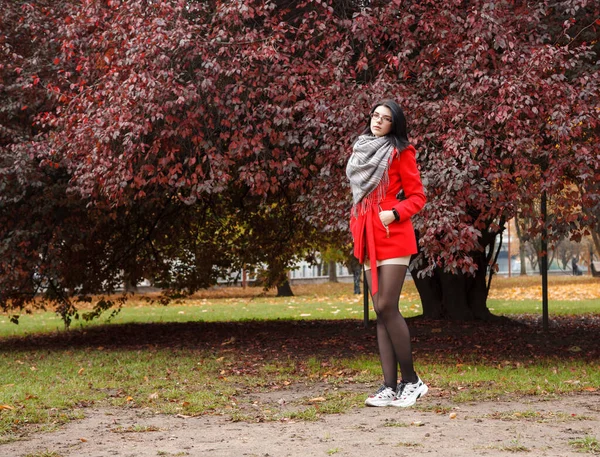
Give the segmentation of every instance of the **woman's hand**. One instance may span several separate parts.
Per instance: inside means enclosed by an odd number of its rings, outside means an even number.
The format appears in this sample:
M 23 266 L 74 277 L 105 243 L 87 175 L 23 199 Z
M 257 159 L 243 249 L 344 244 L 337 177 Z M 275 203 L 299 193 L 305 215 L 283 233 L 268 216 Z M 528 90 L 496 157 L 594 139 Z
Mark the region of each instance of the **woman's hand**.
M 395 217 L 393 211 L 389 210 L 390 211 L 386 210 L 379 212 L 379 217 L 383 225 L 387 226 L 393 222 L 395 221 Z

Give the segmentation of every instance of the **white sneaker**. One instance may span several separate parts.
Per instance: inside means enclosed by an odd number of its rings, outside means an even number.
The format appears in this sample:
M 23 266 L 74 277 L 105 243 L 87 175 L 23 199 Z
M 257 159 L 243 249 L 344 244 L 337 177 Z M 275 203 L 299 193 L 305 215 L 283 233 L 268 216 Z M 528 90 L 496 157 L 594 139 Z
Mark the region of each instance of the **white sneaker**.
M 408 383 L 402 382 L 399 384 L 396 396 L 391 403 L 392 406 L 401 407 L 408 407 L 414 405 L 419 398 L 425 395 L 428 391 L 428 387 L 419 377 L 416 383 Z
M 371 395 L 364 401 L 367 406 L 373 406 L 378 407 L 383 406 L 387 406 L 391 404 L 395 397 L 395 393 L 393 389 L 384 385 L 382 385 L 375 394 Z

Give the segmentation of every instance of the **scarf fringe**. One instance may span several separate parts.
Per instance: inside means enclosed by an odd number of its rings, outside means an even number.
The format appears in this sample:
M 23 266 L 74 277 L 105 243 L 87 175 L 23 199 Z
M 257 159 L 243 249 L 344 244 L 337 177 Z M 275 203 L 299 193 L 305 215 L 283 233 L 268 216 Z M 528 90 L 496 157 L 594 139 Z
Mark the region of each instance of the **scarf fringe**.
M 374 205 L 378 205 L 386 196 L 389 183 L 389 166 L 396 155 L 396 151 L 393 151 L 388 160 L 388 164 L 380 182 L 375 189 L 366 196 L 359 202 L 352 207 L 352 213 L 355 217 L 362 216 L 367 213 L 370 208 Z

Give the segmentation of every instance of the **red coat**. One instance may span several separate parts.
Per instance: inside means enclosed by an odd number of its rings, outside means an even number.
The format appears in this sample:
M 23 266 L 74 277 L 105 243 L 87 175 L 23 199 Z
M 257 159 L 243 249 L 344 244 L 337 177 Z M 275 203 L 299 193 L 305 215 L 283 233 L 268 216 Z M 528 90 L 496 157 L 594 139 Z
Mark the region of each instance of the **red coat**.
M 367 257 L 372 264 L 372 295 L 377 294 L 378 288 L 375 260 L 379 260 L 407 256 L 417 253 L 417 246 L 413 226 L 410 218 L 422 209 L 426 200 L 416 161 L 416 150 L 410 145 L 400 153 L 394 151 L 395 156 L 391 162 L 388 170 L 389 182 L 385 197 L 378 205 L 374 204 L 362 215 L 351 215 L 350 226 L 354 243 L 354 254 L 362 265 Z M 390 210 L 396 208 L 400 217 L 400 221 L 395 221 L 388 225 L 388 232 L 379 218 L 379 211 Z M 395 197 L 403 189 L 405 199 L 400 201 Z

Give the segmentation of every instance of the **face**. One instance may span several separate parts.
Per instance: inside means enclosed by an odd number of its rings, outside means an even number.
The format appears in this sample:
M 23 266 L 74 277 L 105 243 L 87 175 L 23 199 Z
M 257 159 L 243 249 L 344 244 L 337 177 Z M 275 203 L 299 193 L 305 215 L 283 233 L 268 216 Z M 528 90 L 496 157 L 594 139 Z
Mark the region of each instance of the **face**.
M 381 105 L 376 107 L 371 116 L 370 127 L 371 131 L 375 136 L 379 137 L 387 135 L 391 131 L 392 125 L 392 113 L 390 109 L 385 106 Z

